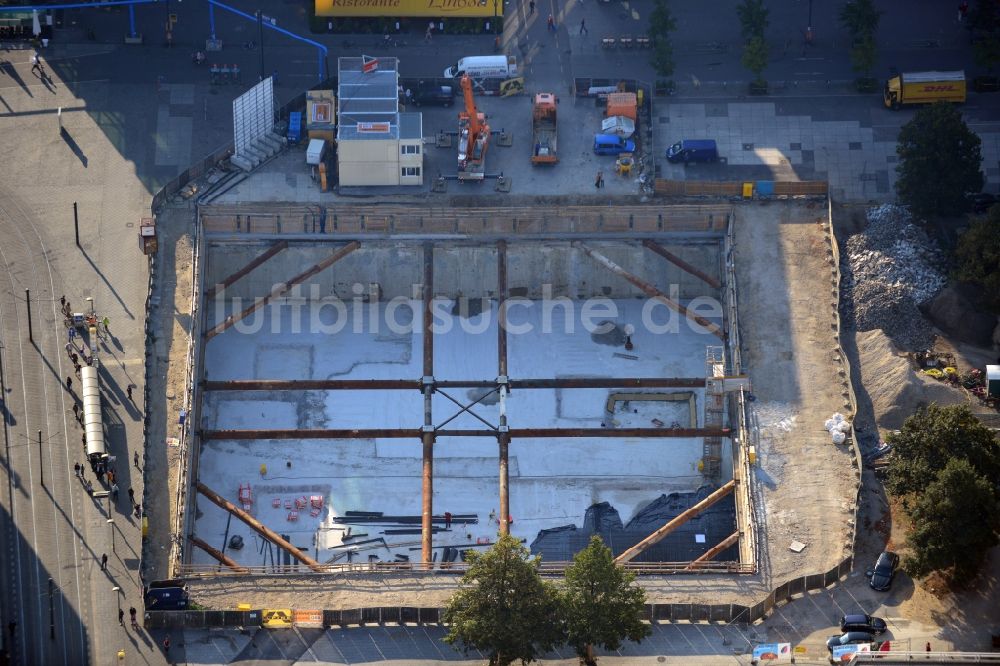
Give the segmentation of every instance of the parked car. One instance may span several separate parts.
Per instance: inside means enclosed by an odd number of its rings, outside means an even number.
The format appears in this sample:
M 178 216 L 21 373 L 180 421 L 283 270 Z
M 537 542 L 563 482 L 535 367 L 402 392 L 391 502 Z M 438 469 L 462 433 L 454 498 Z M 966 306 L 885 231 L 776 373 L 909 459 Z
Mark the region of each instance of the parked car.
M 665 156 L 670 163 L 682 163 L 686 164 L 695 162 L 710 163 L 718 160 L 718 152 L 715 140 L 706 139 L 702 140 L 683 140 L 674 144 L 667 148 Z
M 830 637 L 826 643 L 828 650 L 832 652 L 834 648 L 852 644 L 872 643 L 873 639 L 872 633 L 861 631 L 850 631 L 842 634 Z
M 884 619 L 864 614 L 847 614 L 842 617 L 840 623 L 840 630 L 843 632 L 868 632 L 877 635 L 884 633 L 887 629 L 887 625 Z
M 595 154 L 600 155 L 608 155 L 617 156 L 623 153 L 633 153 L 635 150 L 635 143 L 631 140 L 612 134 L 595 134 L 593 148 Z
M 870 586 L 874 589 L 880 591 L 885 591 L 889 589 L 900 559 L 898 555 L 889 551 L 884 551 L 879 556 L 873 569 L 868 570 L 866 574 L 870 579 Z
M 423 82 L 411 91 L 411 102 L 415 107 L 426 106 L 436 106 L 451 107 L 454 103 L 454 92 L 452 86 L 441 85 L 437 85 L 429 83 L 425 84 Z

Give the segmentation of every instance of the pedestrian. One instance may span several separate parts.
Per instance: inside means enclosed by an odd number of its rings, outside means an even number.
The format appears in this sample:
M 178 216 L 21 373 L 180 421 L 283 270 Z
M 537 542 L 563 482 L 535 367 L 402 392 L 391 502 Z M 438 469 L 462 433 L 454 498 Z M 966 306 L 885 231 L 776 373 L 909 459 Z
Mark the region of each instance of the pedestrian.
M 141 505 L 140 503 L 136 503 L 134 509 L 134 514 L 136 518 L 141 518 Z
M 444 514 L 445 525 L 445 529 L 451 529 L 452 518 L 453 517 L 451 512 L 446 511 Z
M 425 33 L 425 42 L 432 42 L 433 22 L 429 23 L 429 24 Z
M 77 364 L 74 364 L 74 370 L 77 377 L 79 378 L 81 377 L 81 373 L 82 367 L 79 363 L 75 363 Z
M 31 72 L 34 73 L 37 71 L 40 71 L 41 65 L 38 54 L 36 53 L 32 55 L 31 63 L 32 62 Z
M 120 608 L 118 610 L 118 617 L 120 625 L 124 627 L 124 610 Z
M 109 328 L 110 320 L 107 316 L 105 316 L 102 321 L 103 326 L 106 334 L 110 334 Z
M 130 504 L 134 506 L 134 489 L 130 487 L 127 492 L 130 502 Z
M 71 326 L 68 330 L 68 337 L 70 342 L 74 342 L 75 340 L 76 336 L 76 331 L 75 327 Z M 74 343 L 74 347 L 75 347 L 75 343 Z
M 60 299 L 61 307 L 65 309 L 66 305 L 66 299 L 65 295 L 62 295 Z
M 535 10 L 535 0 L 530 0 L 529 3 L 529 15 L 533 14 Z
M 556 31 L 554 19 L 553 14 L 549 14 L 547 21 L 547 29 L 551 32 L 555 33 Z
M 83 433 L 81 436 L 81 440 L 84 447 L 86 447 L 86 433 Z
M 74 467 L 75 469 L 75 474 L 78 478 L 80 477 L 81 465 L 77 462 Z
M 106 553 L 104 553 L 101 557 L 101 570 L 105 570 L 107 569 L 107 565 L 108 557 Z
M 139 465 L 139 456 L 138 451 L 135 451 L 133 455 L 133 459 L 134 465 L 137 469 L 141 469 Z
M 162 643 L 163 648 L 164 650 L 164 654 L 169 653 L 170 645 L 170 636 L 166 635 Z
M 134 385 L 130 384 L 127 387 L 127 397 L 130 401 L 134 402 L 132 390 L 133 390 L 133 386 Z
M 74 401 L 73 408 L 73 412 L 76 417 L 79 413 L 79 404 L 75 402 Z
M 69 358 L 72 358 L 73 349 L 73 345 L 69 342 L 67 342 L 65 346 L 65 350 Z
M 590 34 L 585 24 L 585 19 L 581 19 L 580 28 L 580 35 Z
M 112 482 L 111 489 L 112 498 L 115 503 L 117 502 L 119 494 L 119 489 L 116 483 Z
M 926 642 L 925 649 L 926 652 L 931 652 L 931 644 L 928 640 L 928 642 Z
M 84 482 L 89 495 L 93 495 L 93 486 L 92 482 L 88 479 L 85 479 Z M 104 557 L 106 558 L 106 554 Z
M 72 388 L 72 378 L 68 376 L 67 376 L 65 381 L 67 390 L 71 390 Z
M 489 523 L 491 524 L 496 521 L 496 513 L 495 509 L 491 509 L 491 511 L 489 515 Z
M 137 612 L 134 606 L 129 609 L 131 625 L 133 629 L 138 629 L 137 616 Z
M 72 352 L 71 357 L 71 361 L 72 361 L 74 365 L 79 365 L 79 358 L 78 354 Z
M 508 515 L 508 519 L 507 522 L 508 528 L 514 523 L 512 516 Z

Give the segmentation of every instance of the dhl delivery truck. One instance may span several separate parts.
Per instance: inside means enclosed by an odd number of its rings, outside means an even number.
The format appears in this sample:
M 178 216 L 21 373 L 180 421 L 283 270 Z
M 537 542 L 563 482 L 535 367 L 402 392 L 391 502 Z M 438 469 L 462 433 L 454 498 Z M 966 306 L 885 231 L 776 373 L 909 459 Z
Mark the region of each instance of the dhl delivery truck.
M 964 71 L 929 71 L 925 72 L 902 73 L 888 79 L 884 91 L 884 105 L 891 109 L 900 109 L 903 105 L 930 104 L 939 101 L 961 103 L 966 101 L 966 81 Z

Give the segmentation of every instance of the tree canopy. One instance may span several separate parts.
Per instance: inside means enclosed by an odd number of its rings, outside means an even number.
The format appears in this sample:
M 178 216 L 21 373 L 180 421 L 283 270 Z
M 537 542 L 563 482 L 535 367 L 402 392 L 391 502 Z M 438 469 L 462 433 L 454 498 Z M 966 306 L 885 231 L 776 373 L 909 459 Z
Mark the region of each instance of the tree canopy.
M 596 645 L 608 650 L 617 650 L 626 639 L 638 642 L 650 634 L 650 628 L 642 622 L 646 592 L 634 585 L 635 575 L 614 562 L 611 550 L 604 545 L 600 537 L 595 535 L 591 539 L 587 547 L 575 555 L 573 564 L 567 569 L 562 594 L 562 610 L 565 620 L 568 643 L 587 664 L 595 664 L 592 647 Z
M 881 17 L 885 12 L 875 8 L 873 0 L 848 0 L 842 8 L 839 16 L 841 24 L 850 32 L 856 41 L 868 37 L 872 37 L 877 32 Z
M 650 62 L 657 75 L 667 77 L 672 76 L 675 66 L 671 37 L 671 33 L 676 29 L 676 21 L 670 11 L 666 0 L 654 0 L 653 10 L 650 15 L 648 33 L 652 46 Z
M 933 404 L 918 410 L 906 420 L 898 433 L 891 434 L 886 438 L 893 446 L 893 454 L 889 461 L 886 487 L 894 495 L 906 495 L 923 492 L 952 459 L 966 459 L 978 473 L 993 479 L 1000 479 L 1000 449 L 992 431 L 981 423 L 965 405 L 941 406 Z
M 924 217 L 935 215 L 958 215 L 968 210 L 967 194 L 981 192 L 984 181 L 980 138 L 968 128 L 957 108 L 948 102 L 939 102 L 917 111 L 913 119 L 902 127 L 898 139 L 897 152 L 899 159 L 896 190 L 899 197 L 917 216 Z
M 542 580 L 538 572 L 540 557 L 533 557 L 519 541 L 509 535 L 502 535 L 493 547 L 483 553 L 469 552 L 469 567 L 461 580 L 461 587 L 449 600 L 443 616 L 450 629 L 444 641 L 467 653 L 469 649 L 474 648 L 488 655 L 490 666 L 504 666 L 519 661 L 526 664 L 562 643 L 564 634 L 558 611 L 558 594 L 553 585 Z
M 910 575 L 923 576 L 935 571 L 947 572 L 956 581 L 968 584 L 975 575 L 989 550 L 999 542 L 998 535 L 1000 528 L 1000 497 L 994 484 L 976 470 L 968 460 L 956 458 L 949 461 L 936 477 L 918 496 L 910 514 L 914 526 L 907 540 L 914 553 L 906 559 L 905 565 Z
M 973 221 L 969 229 L 965 231 L 959 239 L 955 252 L 956 264 L 956 277 L 961 280 L 971 282 L 980 286 L 994 309 L 1000 312 L 1000 205 L 995 205 L 988 212 L 986 216 Z
M 743 0 L 737 7 L 737 12 L 741 25 L 741 33 L 744 39 L 748 42 L 755 37 L 759 37 L 763 38 L 764 32 L 769 24 L 769 10 L 764 5 L 763 0 Z

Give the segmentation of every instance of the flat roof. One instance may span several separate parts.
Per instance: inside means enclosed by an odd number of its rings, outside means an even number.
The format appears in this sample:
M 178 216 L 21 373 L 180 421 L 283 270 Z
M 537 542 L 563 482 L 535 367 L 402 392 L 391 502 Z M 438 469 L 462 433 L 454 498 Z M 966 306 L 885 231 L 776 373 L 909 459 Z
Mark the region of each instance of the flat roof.
M 338 59 L 338 140 L 382 140 L 399 138 L 398 59 L 389 57 L 380 58 L 343 57 Z M 388 125 L 388 131 L 372 131 L 375 127 L 368 125 L 366 129 L 359 130 L 358 124 L 369 124 Z M 366 72 L 364 67 L 375 62 L 374 68 Z
M 418 112 L 399 113 L 399 138 L 404 139 L 417 139 L 422 138 L 422 114 Z

